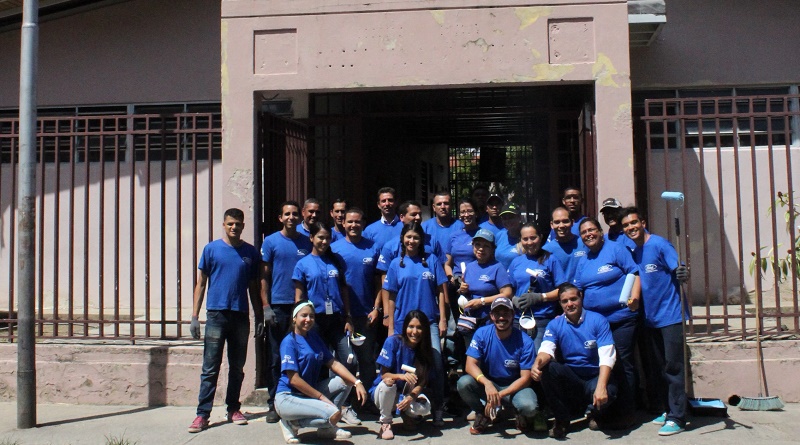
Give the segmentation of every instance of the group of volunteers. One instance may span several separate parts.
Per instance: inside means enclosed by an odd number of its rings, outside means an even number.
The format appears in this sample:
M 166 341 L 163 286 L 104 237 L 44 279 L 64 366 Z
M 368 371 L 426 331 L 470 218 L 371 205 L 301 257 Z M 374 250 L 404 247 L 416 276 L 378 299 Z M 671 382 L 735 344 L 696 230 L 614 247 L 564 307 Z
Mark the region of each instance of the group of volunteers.
M 435 427 L 444 427 L 445 407 L 453 397 L 448 376 L 456 378 L 457 397 L 469 408 L 470 434 L 479 435 L 500 421 L 514 418 L 519 431 L 547 431 L 552 438 L 565 438 L 573 419 L 587 417 L 589 429 L 631 427 L 640 383 L 633 352 L 639 345 L 648 385 L 657 395 L 659 435 L 674 435 L 684 430 L 686 419 L 683 352 L 684 344 L 680 284 L 690 276 L 669 241 L 647 231 L 645 219 L 635 207 L 623 208 L 616 198 L 605 199 L 601 208 L 608 234 L 595 218 L 583 216 L 581 190 L 565 188 L 561 206 L 553 209 L 548 231 L 523 219 L 517 206 L 477 185 L 470 196 L 454 203 L 450 192 L 437 193 L 432 202 L 433 217 L 422 223 L 422 204 L 414 200 L 398 204 L 394 188 L 381 188 L 376 195 L 381 218 L 367 226 L 362 210 L 337 199 L 329 210 L 333 225 L 323 224 L 319 200 L 285 201 L 279 209 L 280 230 L 264 238 L 260 251 L 240 238 L 245 221 L 241 209 L 228 209 L 223 218 L 224 237 L 205 246 L 200 261 L 190 330 L 193 338 L 200 339 L 199 314 L 207 292 L 203 366 L 197 415 L 188 432 L 200 432 L 208 427 L 225 345 L 228 353 L 227 422 L 246 424 L 239 400 L 249 333 L 249 304 L 255 313 L 257 338 L 266 334 L 269 351 L 267 422 L 278 423 L 286 443 L 299 443 L 299 429 L 316 427 L 318 438 L 347 439 L 353 433 L 336 425 L 361 423 L 353 407 L 378 414 L 378 439 L 393 439 L 393 418 L 399 414 L 405 429 L 413 429 L 429 415 Z

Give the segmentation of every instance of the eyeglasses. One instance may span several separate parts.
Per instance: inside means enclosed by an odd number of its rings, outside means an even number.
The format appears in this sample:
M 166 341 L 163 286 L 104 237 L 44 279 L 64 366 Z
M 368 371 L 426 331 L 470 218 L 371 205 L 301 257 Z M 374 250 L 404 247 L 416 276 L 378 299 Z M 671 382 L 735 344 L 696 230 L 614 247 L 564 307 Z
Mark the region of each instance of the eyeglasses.
M 461 211 L 460 210 L 459 215 L 463 215 L 465 216 L 470 215 L 474 215 L 475 213 L 475 211 L 473 210 L 464 210 L 466 211 Z

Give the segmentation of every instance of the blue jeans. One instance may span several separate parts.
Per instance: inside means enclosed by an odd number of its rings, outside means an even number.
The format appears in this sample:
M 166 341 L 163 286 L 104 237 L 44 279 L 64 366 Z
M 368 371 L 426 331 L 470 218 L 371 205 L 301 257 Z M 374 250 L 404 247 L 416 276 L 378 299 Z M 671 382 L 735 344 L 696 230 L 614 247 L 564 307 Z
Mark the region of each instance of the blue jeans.
M 637 379 L 634 359 L 635 341 L 639 318 L 637 316 L 609 324 L 610 326 L 616 352 L 616 363 L 612 372 L 615 376 L 619 386 L 619 390 L 618 401 L 615 406 L 614 410 L 616 414 L 621 416 L 630 415 L 635 411 L 636 405 L 636 397 Z
M 681 426 L 685 426 L 686 416 L 686 407 L 687 401 L 684 377 L 685 373 L 683 357 L 684 343 L 683 337 L 682 324 L 678 323 L 660 328 L 645 328 L 645 334 L 649 345 L 648 350 L 650 369 L 649 375 L 654 381 L 658 399 L 657 402 L 663 404 L 668 420 L 672 420 Z
M 468 405 L 471 410 L 477 413 L 483 413 L 485 408 L 484 399 L 486 398 L 484 385 L 476 381 L 472 376 L 465 374 L 458 380 L 457 387 L 459 395 L 464 403 Z M 538 399 L 535 393 L 531 387 L 526 387 L 515 393 L 501 398 L 501 403 L 505 406 L 512 406 L 519 415 L 526 417 L 532 417 L 536 414 L 538 407 Z M 494 384 L 498 391 L 505 389 L 509 385 L 500 385 Z
M 330 423 L 330 418 L 338 412 L 350 393 L 352 386 L 347 385 L 340 377 L 336 376 L 321 381 L 314 387 L 335 404 L 335 406 L 317 399 L 313 399 L 304 395 L 288 392 L 282 392 L 275 395 L 275 408 L 280 417 L 284 420 L 293 422 L 300 427 L 308 427 L 324 429 L 336 427 Z
M 274 406 L 274 402 L 277 385 L 281 375 L 280 345 L 282 341 L 289 332 L 291 325 L 291 315 L 293 308 L 293 304 L 275 304 L 271 306 L 276 315 L 276 323 L 268 328 L 268 336 L 269 350 L 271 358 L 270 363 L 270 379 L 268 382 L 269 398 L 267 403 L 269 408 Z
M 534 350 L 537 354 L 541 344 L 547 327 L 552 320 L 553 319 L 547 318 L 541 318 L 535 317 L 536 327 L 528 332 L 530 336 L 534 341 Z
M 432 347 L 434 370 L 435 375 L 433 381 L 429 382 L 428 386 L 433 390 L 431 403 L 434 409 L 440 409 L 444 401 L 445 390 L 447 383 L 445 376 L 443 358 L 441 348 L 441 340 L 439 334 L 438 321 L 431 322 L 430 328 Z
M 565 364 L 552 361 L 545 368 L 542 373 L 541 383 L 549 405 L 557 421 L 569 421 L 577 415 L 582 415 L 589 411 L 598 416 L 602 415 L 613 403 L 617 396 L 617 387 L 612 375 L 607 385 L 608 402 L 597 409 L 592 405 L 594 392 L 596 388 L 598 379 L 598 373 L 584 374 L 579 375 L 578 371 Z
M 228 310 L 217 311 L 208 309 L 205 327 L 203 362 L 200 389 L 198 400 L 197 415 L 208 418 L 212 409 L 225 345 L 227 342 L 227 354 L 229 367 L 227 389 L 225 402 L 228 412 L 238 411 L 241 406 L 239 399 L 244 374 L 243 370 L 247 353 L 247 345 L 250 329 L 250 321 L 248 313 Z

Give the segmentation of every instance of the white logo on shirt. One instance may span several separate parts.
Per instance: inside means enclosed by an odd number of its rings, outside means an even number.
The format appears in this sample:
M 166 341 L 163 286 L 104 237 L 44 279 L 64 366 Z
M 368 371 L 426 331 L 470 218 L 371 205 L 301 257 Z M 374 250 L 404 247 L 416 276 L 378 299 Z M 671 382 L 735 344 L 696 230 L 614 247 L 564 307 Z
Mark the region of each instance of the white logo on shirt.
M 535 269 L 531 275 L 533 277 L 541 277 L 545 275 L 546 273 L 544 270 L 540 269 Z
M 385 263 L 386 262 L 384 257 L 382 254 L 380 255 L 379 256 L 378 262 L 383 263 Z
M 328 270 L 328 277 L 331 278 L 337 278 L 339 275 L 337 270 Z
M 594 349 L 597 347 L 596 340 L 588 340 L 584 342 L 584 348 L 587 349 Z
M 422 279 L 429 280 L 434 280 L 434 274 L 428 271 L 426 271 L 422 273 Z
M 517 361 L 512 359 L 508 359 L 504 361 L 504 364 L 505 368 L 515 369 L 519 367 L 519 365 Z
M 251 258 L 247 257 L 243 257 L 242 259 L 245 264 L 250 265 L 252 262 Z
M 291 356 L 289 355 L 284 355 L 284 356 L 281 363 L 294 364 L 294 361 L 293 361 Z
M 470 343 L 469 348 L 473 348 L 478 349 L 478 346 L 476 340 L 472 340 Z
M 601 274 L 605 273 L 610 272 L 613 270 L 613 266 L 609 264 L 607 264 L 598 268 L 597 273 L 597 274 Z
M 573 255 L 574 257 L 578 257 L 585 256 L 586 252 L 582 250 L 576 250 Z
M 644 269 L 646 273 L 650 273 L 658 271 L 658 266 L 654 264 L 647 264 Z
M 362 263 L 368 265 L 373 263 L 373 258 L 371 257 L 366 257 L 362 259 Z
M 389 356 L 387 350 L 382 348 L 380 352 L 380 357 L 387 359 L 389 359 Z
M 298 249 L 297 251 L 297 255 L 300 256 L 306 256 L 308 253 L 308 251 L 304 249 Z
M 479 281 L 486 282 L 490 281 L 490 277 L 488 275 L 484 274 L 479 276 Z

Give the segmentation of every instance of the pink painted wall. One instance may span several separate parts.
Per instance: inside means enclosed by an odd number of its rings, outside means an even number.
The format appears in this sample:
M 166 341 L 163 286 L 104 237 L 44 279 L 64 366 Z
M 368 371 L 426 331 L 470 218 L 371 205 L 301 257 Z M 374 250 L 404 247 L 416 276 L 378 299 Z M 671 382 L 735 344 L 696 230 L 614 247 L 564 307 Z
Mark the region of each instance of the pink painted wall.
M 253 147 L 254 141 L 253 95 L 315 91 L 424 88 L 504 85 L 545 86 L 563 82 L 594 83 L 597 119 L 598 169 L 597 195 L 633 199 L 633 170 L 627 20 L 626 1 L 594 2 L 581 0 L 533 1 L 509 0 L 505 2 L 453 0 L 437 2 L 434 10 L 428 1 L 325 2 L 316 0 L 261 2 L 222 0 L 222 94 L 224 126 L 223 147 Z M 223 177 L 252 169 L 253 159 L 242 149 L 243 157 L 225 158 Z
M 219 44 L 220 40 L 220 5 L 218 0 L 136 0 L 116 4 L 40 24 L 40 45 L 38 99 L 40 106 L 94 104 L 146 103 L 220 100 Z M 0 91 L 0 107 L 18 108 L 20 34 L 18 29 L 0 34 Z
M 713 0 L 667 0 L 667 23 L 654 43 L 650 47 L 631 48 L 631 78 L 634 88 L 653 88 L 683 86 L 711 87 L 715 85 L 744 85 L 797 83 L 800 79 L 800 58 L 795 56 L 800 45 L 800 28 L 797 24 L 798 3 L 793 0 L 772 0 L 768 2 L 754 2 L 746 0 L 728 0 L 723 3 Z

